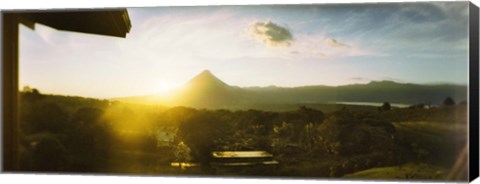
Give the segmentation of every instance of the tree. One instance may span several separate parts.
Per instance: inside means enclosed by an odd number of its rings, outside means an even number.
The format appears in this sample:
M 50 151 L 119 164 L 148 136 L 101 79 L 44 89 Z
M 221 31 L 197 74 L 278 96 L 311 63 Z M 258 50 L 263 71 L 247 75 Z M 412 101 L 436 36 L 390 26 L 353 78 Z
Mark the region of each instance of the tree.
M 280 136 L 278 137 L 289 138 L 294 133 L 293 130 L 294 129 L 292 124 L 286 122 L 282 122 L 281 125 L 277 126 L 276 125 L 273 129 L 274 134 Z
M 177 135 L 180 141 L 182 141 L 191 148 L 191 156 L 197 161 L 205 165 L 210 161 L 210 153 L 219 146 L 215 144 L 218 140 L 225 137 L 228 131 L 227 124 L 217 117 L 210 112 L 204 111 L 199 111 L 195 113 L 188 117 L 180 123 Z
M 42 103 L 34 106 L 30 109 L 23 109 L 24 113 L 21 118 L 22 124 L 22 129 L 27 133 L 37 133 L 41 132 L 60 133 L 64 133 L 67 127 L 68 121 L 68 115 L 60 106 L 55 103 Z
M 317 127 L 312 123 L 308 123 L 310 124 L 305 125 L 304 131 L 302 135 L 302 145 L 303 145 L 305 149 L 309 151 L 313 149 L 313 148 L 317 143 L 318 142 L 317 137 L 318 133 L 317 131 Z
M 305 106 L 301 106 L 297 111 L 297 113 L 301 114 L 305 116 L 306 116 L 306 121 L 307 119 L 308 123 L 322 123 L 325 118 L 325 116 L 323 112 L 315 109 L 309 108 Z
M 34 140 L 29 146 L 27 150 L 28 155 L 30 155 L 28 161 L 30 162 L 28 167 L 25 169 L 30 169 L 34 171 L 62 171 L 68 167 L 69 163 L 68 159 L 67 150 L 60 140 L 53 134 L 47 133 L 41 134 L 35 134 Z
M 446 106 L 451 106 L 455 105 L 455 101 L 450 97 L 448 97 L 444 100 L 443 104 Z
M 395 127 L 390 122 L 378 120 L 371 120 L 362 118 L 351 113 L 335 113 L 335 114 L 326 119 L 322 124 L 318 125 L 317 133 L 320 147 L 321 147 L 329 153 L 336 155 L 349 156 L 363 154 L 369 154 L 377 152 L 386 153 L 394 147 L 392 136 L 395 132 Z
M 381 108 L 381 110 L 386 111 L 391 110 L 391 106 L 389 102 L 384 102 Z
M 43 95 L 37 89 L 29 87 L 30 86 L 25 86 L 22 90 L 21 97 L 28 101 L 33 102 L 43 98 Z
M 175 153 L 176 161 L 179 162 L 179 165 L 181 169 L 184 169 L 184 166 L 181 164 L 191 161 L 191 157 L 190 154 L 191 150 L 182 140 L 175 148 Z
M 73 115 L 67 132 L 65 132 L 66 136 L 66 142 L 65 144 L 74 161 L 72 163 L 72 170 L 77 172 L 84 171 L 95 171 L 96 169 L 101 170 L 106 164 L 109 151 L 112 142 L 110 142 L 112 135 L 110 124 L 102 119 L 103 110 L 96 108 L 86 107 L 77 110 Z

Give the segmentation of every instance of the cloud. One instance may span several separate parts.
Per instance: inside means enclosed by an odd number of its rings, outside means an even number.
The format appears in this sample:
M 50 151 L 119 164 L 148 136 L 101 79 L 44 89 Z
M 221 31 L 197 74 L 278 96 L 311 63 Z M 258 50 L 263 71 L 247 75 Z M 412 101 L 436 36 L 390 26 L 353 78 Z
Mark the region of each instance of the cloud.
M 265 21 L 267 22 L 257 22 L 253 24 L 250 28 L 250 30 L 251 34 L 261 41 L 270 46 L 290 46 L 293 41 L 293 36 L 291 32 L 286 28 L 279 25 L 270 21 Z
M 330 38 L 326 38 L 325 41 L 325 43 L 333 47 L 341 47 L 350 48 L 350 46 L 344 43 L 338 42 L 337 40 Z
M 289 51 L 287 57 L 294 60 L 311 60 L 324 61 L 331 60 L 333 61 L 337 59 L 353 57 L 364 56 L 384 56 L 384 54 L 380 53 L 368 48 L 362 43 L 355 39 L 346 38 L 342 38 L 342 40 L 349 40 L 349 44 L 343 43 L 321 33 L 317 33 L 313 34 L 297 34 L 295 40 L 295 44 L 292 44 L 290 47 L 286 48 Z
M 389 77 L 383 77 L 382 80 L 387 81 L 391 81 L 401 83 L 405 81 L 402 80 L 397 78 Z
M 352 77 L 348 79 L 350 79 L 356 81 L 370 81 L 370 79 L 363 77 Z
M 387 4 L 378 7 L 360 6 L 357 8 L 352 8 L 350 12 L 345 12 L 343 16 L 334 16 L 331 21 L 320 22 L 325 35 L 334 35 L 340 37 L 349 44 L 352 48 L 360 46 L 362 49 L 374 50 L 379 53 L 392 56 L 404 56 L 407 52 L 409 57 L 421 56 L 425 53 L 429 53 L 434 54 L 441 58 L 464 54 L 468 49 L 467 45 L 468 31 L 468 2 L 438 2 L 428 3 L 409 3 Z M 320 15 L 328 18 L 332 14 L 324 13 Z M 416 50 L 419 54 L 413 54 Z

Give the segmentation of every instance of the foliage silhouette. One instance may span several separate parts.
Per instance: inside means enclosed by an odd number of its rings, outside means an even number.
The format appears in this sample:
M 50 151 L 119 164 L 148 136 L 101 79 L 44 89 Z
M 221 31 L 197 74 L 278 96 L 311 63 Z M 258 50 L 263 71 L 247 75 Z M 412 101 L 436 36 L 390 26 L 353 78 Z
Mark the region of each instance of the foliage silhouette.
M 454 105 L 448 108 L 431 106 L 418 106 L 406 108 L 391 107 L 380 111 L 375 108 L 342 105 L 343 109 L 325 112 L 310 106 L 298 105 L 296 110 L 286 111 L 268 111 L 256 109 L 244 110 L 233 110 L 221 109 L 213 110 L 178 107 L 167 108 L 84 98 L 42 94 L 37 90 L 26 88 L 20 94 L 21 170 L 43 172 L 108 172 L 135 173 L 178 174 L 178 169 L 169 170 L 171 161 L 192 161 L 208 167 L 211 151 L 220 150 L 265 150 L 271 152 L 282 165 L 276 170 L 269 171 L 267 175 L 297 176 L 336 177 L 376 167 L 399 166 L 412 162 L 441 165 L 444 169 L 452 165 L 459 148 L 466 140 L 462 138 L 463 131 L 454 127 L 465 124 L 467 119 L 462 118 L 466 112 L 466 103 Z M 179 174 L 213 174 L 209 168 L 202 168 L 194 171 L 187 170 Z M 240 170 L 237 174 L 256 174 L 252 171 Z
M 450 97 L 448 97 L 443 101 L 443 105 L 447 106 L 451 106 L 455 105 L 455 101 Z

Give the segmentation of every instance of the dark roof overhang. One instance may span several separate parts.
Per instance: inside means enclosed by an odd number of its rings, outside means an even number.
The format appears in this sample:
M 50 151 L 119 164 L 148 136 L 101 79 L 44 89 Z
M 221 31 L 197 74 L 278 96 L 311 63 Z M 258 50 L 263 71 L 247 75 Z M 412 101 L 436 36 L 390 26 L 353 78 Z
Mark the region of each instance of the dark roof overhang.
M 50 10 L 30 12 L 21 12 L 23 13 L 15 12 L 21 17 L 19 22 L 34 30 L 36 22 L 59 30 L 104 35 L 119 37 L 125 38 L 127 33 L 131 30 L 131 24 L 128 13 L 126 9 L 106 9 L 101 10 Z

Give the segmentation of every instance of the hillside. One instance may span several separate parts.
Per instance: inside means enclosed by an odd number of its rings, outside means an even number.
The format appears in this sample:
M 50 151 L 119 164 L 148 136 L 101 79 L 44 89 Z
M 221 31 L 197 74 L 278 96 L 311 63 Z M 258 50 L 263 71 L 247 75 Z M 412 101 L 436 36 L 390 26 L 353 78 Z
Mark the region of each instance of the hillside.
M 441 104 L 446 97 L 451 97 L 458 102 L 466 100 L 467 92 L 467 86 L 445 84 L 433 85 L 426 85 L 406 83 L 400 83 L 389 81 L 373 81 L 367 84 L 354 84 L 339 86 L 327 86 L 321 85 L 293 87 L 278 87 L 274 86 L 264 87 L 245 87 L 243 88 L 229 85 L 215 76 L 210 71 L 206 70 L 193 78 L 178 90 L 173 92 L 168 97 L 162 97 L 158 95 L 150 95 L 112 99 L 118 101 L 134 103 L 153 104 L 157 104 L 169 106 L 187 106 L 199 108 L 232 108 L 239 109 L 263 107 L 270 105 L 305 104 L 333 103 L 338 102 L 386 102 L 404 104 L 416 104 L 420 103 L 435 104 Z

